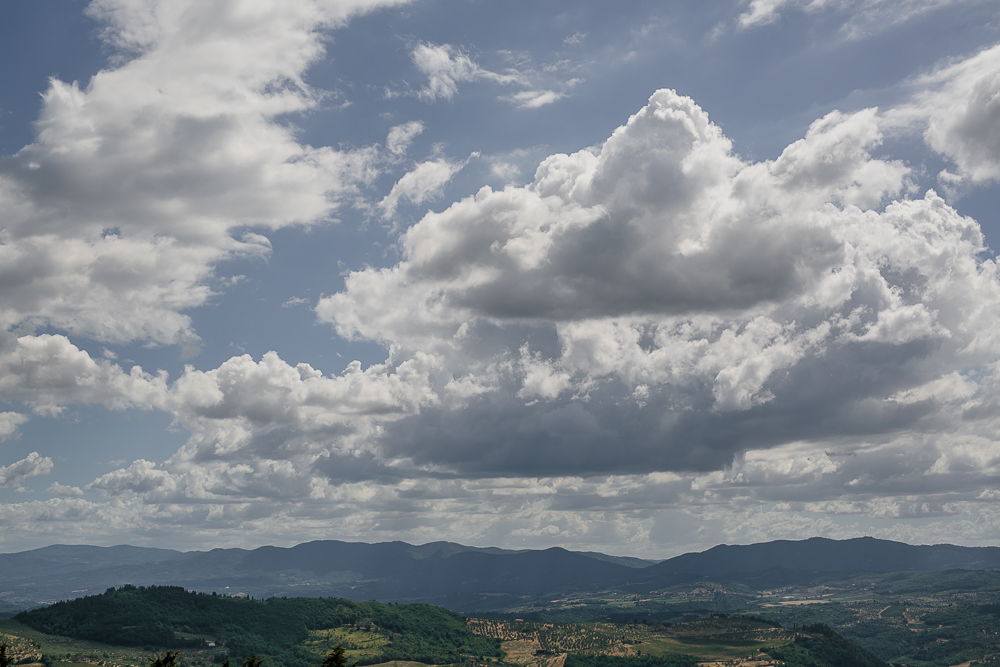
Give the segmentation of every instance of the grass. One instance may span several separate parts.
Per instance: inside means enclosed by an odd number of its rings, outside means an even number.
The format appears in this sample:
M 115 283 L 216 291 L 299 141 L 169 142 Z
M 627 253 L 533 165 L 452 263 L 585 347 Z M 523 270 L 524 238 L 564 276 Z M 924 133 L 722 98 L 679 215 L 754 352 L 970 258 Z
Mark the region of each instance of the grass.
M 887 608 L 881 612 L 881 618 L 899 618 L 903 617 L 906 607 L 902 605 L 892 605 Z

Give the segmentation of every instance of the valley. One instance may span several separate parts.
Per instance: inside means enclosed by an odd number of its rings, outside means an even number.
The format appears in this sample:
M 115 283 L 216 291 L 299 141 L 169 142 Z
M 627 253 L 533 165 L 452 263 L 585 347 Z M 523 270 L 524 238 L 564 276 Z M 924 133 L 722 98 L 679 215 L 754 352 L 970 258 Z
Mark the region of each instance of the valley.
M 13 647 L 27 641 L 40 645 L 35 652 L 59 663 L 82 656 L 114 665 L 142 665 L 166 647 L 184 651 L 186 666 L 219 664 L 227 656 L 265 655 L 273 667 L 312 667 L 338 643 L 363 665 L 390 662 L 505 664 L 532 667 L 562 667 L 563 656 L 594 655 L 605 659 L 642 660 L 690 654 L 701 662 L 744 661 L 793 641 L 802 627 L 825 626 L 886 662 L 924 667 L 995 663 L 1000 655 L 1000 573 L 992 568 L 999 554 L 995 548 L 919 547 L 868 538 L 840 541 L 817 539 L 719 548 L 657 562 L 554 549 L 533 552 L 465 547 L 444 542 L 426 545 L 314 542 L 293 547 L 182 553 L 162 549 L 148 554 L 137 548 L 58 547 L 0 556 L 0 578 L 9 612 L 52 605 L 4 622 Z M 129 579 L 170 585 L 134 585 Z M 112 584 L 94 596 L 96 584 Z M 143 563 L 145 554 L 161 560 Z M 760 626 L 738 629 L 740 623 Z
M 885 667 L 885 663 L 819 625 L 787 630 L 760 618 L 718 616 L 687 623 L 542 623 L 476 618 L 465 619 L 469 631 L 480 638 L 491 640 L 498 649 L 493 656 L 466 650 L 443 661 L 385 659 L 390 655 L 399 655 L 399 647 L 393 647 L 399 634 L 367 623 L 313 630 L 288 652 L 258 655 L 270 667 L 298 664 L 303 656 L 315 666 L 336 645 L 344 646 L 347 659 L 369 665 L 403 667 L 421 665 L 463 665 L 467 667 L 685 667 L 785 665 L 795 667 L 799 663 L 780 652 L 798 652 L 808 657 L 807 665 L 823 667 Z M 45 633 L 14 620 L 0 621 L 0 642 L 7 642 L 12 663 L 32 667 L 143 667 L 172 646 L 180 652 L 179 667 L 212 667 L 229 659 L 238 664 L 239 658 L 231 654 L 237 643 L 219 639 L 219 646 L 209 647 L 207 638 L 194 643 L 191 633 L 175 633 L 176 639 L 165 646 L 128 647 Z M 838 642 L 850 652 L 850 661 L 829 663 L 823 657 Z M 245 632 L 245 628 L 229 625 L 228 633 Z M 805 649 L 809 641 L 821 643 Z M 250 604 L 265 605 L 267 601 L 256 601 Z

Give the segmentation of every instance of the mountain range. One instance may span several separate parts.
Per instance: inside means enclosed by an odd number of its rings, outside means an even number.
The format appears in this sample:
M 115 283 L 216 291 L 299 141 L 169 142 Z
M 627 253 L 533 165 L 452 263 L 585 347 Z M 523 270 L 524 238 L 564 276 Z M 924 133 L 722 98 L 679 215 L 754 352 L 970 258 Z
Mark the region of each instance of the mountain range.
M 129 546 L 55 545 L 18 553 L 0 554 L 0 610 L 14 611 L 86 595 L 125 585 L 179 585 L 192 590 L 258 597 L 334 596 L 360 600 L 432 603 L 460 611 L 486 611 L 506 608 L 519 599 L 624 587 L 633 592 L 650 591 L 683 581 L 709 577 L 731 578 L 777 568 L 806 572 L 864 571 L 881 572 L 1000 569 L 1000 547 L 918 546 L 866 537 L 846 540 L 815 538 L 737 546 L 721 545 L 700 553 L 688 553 L 659 562 L 558 548 L 518 551 L 438 542 L 417 546 L 399 542 L 369 544 L 334 541 L 314 541 L 287 548 L 266 546 L 255 549 L 218 549 L 190 552 Z

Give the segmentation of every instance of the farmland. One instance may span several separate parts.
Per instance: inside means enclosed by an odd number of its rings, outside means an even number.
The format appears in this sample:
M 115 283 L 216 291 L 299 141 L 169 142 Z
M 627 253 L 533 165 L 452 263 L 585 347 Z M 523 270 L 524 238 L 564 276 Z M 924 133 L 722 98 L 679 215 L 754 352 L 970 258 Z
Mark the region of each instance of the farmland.
M 650 623 L 550 623 L 519 621 L 500 621 L 493 619 L 468 619 L 469 626 L 475 633 L 501 640 L 506 662 L 527 667 L 558 667 L 560 654 L 579 653 L 624 657 L 654 656 L 661 657 L 690 655 L 701 663 L 766 664 L 770 660 L 764 655 L 767 650 L 792 643 L 802 632 L 781 628 L 757 618 L 730 618 L 717 616 L 693 622 L 678 624 Z

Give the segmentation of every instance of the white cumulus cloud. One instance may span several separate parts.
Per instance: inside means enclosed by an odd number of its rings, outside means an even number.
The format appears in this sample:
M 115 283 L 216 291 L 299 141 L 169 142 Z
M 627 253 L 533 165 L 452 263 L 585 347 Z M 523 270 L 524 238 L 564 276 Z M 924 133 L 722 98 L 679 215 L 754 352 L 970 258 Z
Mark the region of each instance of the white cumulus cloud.
M 993 261 L 982 258 L 983 237 L 975 221 L 961 216 L 932 191 L 911 200 L 907 166 L 870 155 L 883 139 L 877 112 L 830 113 L 774 160 L 748 164 L 732 153 L 730 142 L 692 100 L 664 89 L 598 148 L 544 159 L 531 184 L 494 191 L 488 187 L 438 213 L 429 213 L 402 235 L 403 260 L 393 267 L 352 272 L 343 292 L 321 299 L 315 310 L 342 335 L 380 341 L 398 354 L 433 354 L 452 378 L 476 377 L 495 388 L 459 410 L 440 405 L 388 426 L 382 444 L 393 456 L 410 456 L 422 465 L 524 473 L 560 470 L 568 442 L 576 443 L 572 463 L 593 472 L 615 467 L 666 469 L 726 465 L 739 450 L 798 438 L 828 438 L 865 406 L 959 369 L 992 362 L 1000 344 L 989 323 L 1000 313 L 1000 284 Z M 767 411 L 775 432 L 751 431 L 757 411 Z M 869 428 L 900 418 L 886 403 Z M 476 451 L 491 451 L 487 460 L 467 459 L 461 449 L 474 442 Z M 826 418 L 800 419 L 805 397 Z M 878 380 L 858 382 L 875 364 Z M 642 401 L 620 402 L 642 388 Z M 808 380 L 816 373 L 828 374 L 820 386 Z
M 415 205 L 419 205 L 429 200 L 440 196 L 444 187 L 459 170 L 463 169 L 464 163 L 456 162 L 443 158 L 423 162 L 400 178 L 379 204 L 384 218 L 391 218 L 395 213 L 401 199 L 405 199 Z
M 386 141 L 386 149 L 392 154 L 396 156 L 401 156 L 405 154 L 414 138 L 423 132 L 425 128 L 424 124 L 419 121 L 411 121 L 407 123 L 395 126 L 391 128 Z
M 53 79 L 45 93 L 35 141 L 0 163 L 0 295 L 5 305 L 0 315 L 0 329 L 28 322 L 107 342 L 140 341 L 196 349 L 198 338 L 185 311 L 206 302 L 212 292 L 207 283 L 217 263 L 226 258 L 267 255 L 271 247 L 261 232 L 233 238 L 230 229 L 250 226 L 266 231 L 294 224 L 310 224 L 328 219 L 342 199 L 376 174 L 372 149 L 343 152 L 300 144 L 291 128 L 275 121 L 278 116 L 313 109 L 321 98 L 301 76 L 323 53 L 324 31 L 359 12 L 393 2 L 341 0 L 279 3 L 97 0 L 87 10 L 104 24 L 103 41 L 119 50 L 118 66 L 100 71 L 84 85 Z
M 950 159 L 957 168 L 957 174 L 943 179 L 947 185 L 962 180 L 977 184 L 1000 180 L 1000 46 L 994 46 L 966 59 L 949 63 L 915 79 L 910 85 L 917 90 L 909 102 L 886 113 L 886 123 L 902 130 L 915 129 L 923 132 L 924 141 L 934 150 Z
M 18 428 L 29 420 L 29 416 L 18 412 L 0 412 L 0 442 L 14 436 L 18 435 Z
M 430 102 L 440 98 L 451 100 L 458 91 L 458 83 L 486 80 L 504 84 L 514 83 L 518 80 L 517 76 L 510 74 L 500 74 L 482 68 L 467 54 L 448 44 L 440 45 L 421 43 L 414 48 L 411 55 L 415 65 L 428 79 L 428 83 L 417 93 L 420 98 Z
M 7 466 L 0 466 L 0 488 L 22 488 L 25 480 L 29 478 L 49 474 L 53 468 L 52 458 L 40 456 L 37 452 L 31 452 L 28 456 Z
M 54 482 L 50 486 L 46 488 L 46 492 L 56 496 L 73 497 L 82 497 L 84 494 L 83 490 L 75 486 L 65 485 L 58 482 Z
M 412 50 L 411 57 L 418 70 L 428 78 L 427 84 L 415 93 L 420 99 L 430 102 L 440 99 L 452 100 L 458 92 L 458 84 L 479 81 L 487 81 L 503 85 L 514 85 L 524 89 L 509 95 L 503 95 L 498 98 L 513 103 L 518 107 L 528 109 L 538 108 L 555 102 L 567 96 L 569 90 L 581 82 L 579 78 L 553 80 L 553 73 L 563 67 L 565 63 L 547 68 L 547 72 L 539 72 L 518 62 L 519 67 L 510 67 L 500 73 L 482 67 L 468 54 L 449 44 L 440 45 L 421 43 Z M 390 96 L 399 94 L 391 91 Z

